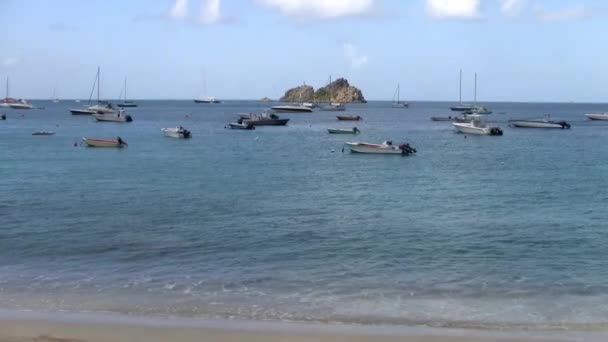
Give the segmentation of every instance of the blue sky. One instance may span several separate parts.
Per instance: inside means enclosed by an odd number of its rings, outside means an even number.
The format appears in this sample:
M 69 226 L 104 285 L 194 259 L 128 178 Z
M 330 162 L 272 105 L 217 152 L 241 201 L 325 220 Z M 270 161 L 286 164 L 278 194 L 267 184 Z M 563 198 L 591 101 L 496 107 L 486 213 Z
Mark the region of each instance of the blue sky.
M 0 0 L 0 21 L 4 38 L 0 52 L 0 80 L 10 76 L 12 96 L 34 99 L 51 97 L 54 87 L 61 98 L 88 98 L 98 64 L 102 69 L 102 98 L 118 98 L 125 75 L 129 80 L 129 93 L 132 98 L 188 99 L 203 95 L 203 69 L 207 80 L 207 95 L 227 99 L 277 98 L 288 88 L 305 82 L 316 87 L 323 85 L 329 77 L 345 77 L 371 100 L 390 100 L 399 81 L 403 98 L 410 100 L 458 100 L 458 69 L 464 69 L 463 98 L 472 98 L 474 71 L 479 74 L 478 98 L 483 101 L 555 101 L 606 102 L 608 98 L 608 48 L 604 36 L 608 29 L 608 4 L 600 0 L 313 0 L 88 0 Z

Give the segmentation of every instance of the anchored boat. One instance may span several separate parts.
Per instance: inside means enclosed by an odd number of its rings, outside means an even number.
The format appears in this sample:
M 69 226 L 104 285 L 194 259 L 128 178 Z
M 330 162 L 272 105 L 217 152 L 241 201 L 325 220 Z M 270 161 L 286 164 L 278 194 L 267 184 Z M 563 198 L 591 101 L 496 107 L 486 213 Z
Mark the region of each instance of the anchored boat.
M 356 127 L 354 127 L 350 129 L 338 129 L 328 128 L 328 133 L 333 134 L 356 134 L 354 135 L 361 133 L 359 129 Z
M 253 113 L 247 114 L 241 114 L 238 123 L 241 124 L 251 124 L 255 126 L 285 126 L 290 119 L 282 119 L 277 115 L 273 113 L 269 115 L 266 113 L 259 114 Z
M 248 130 L 253 130 L 255 129 L 255 125 L 249 121 L 245 122 L 237 123 L 230 123 L 228 124 L 231 129 Z
M 280 105 L 271 107 L 271 109 L 277 112 L 287 112 L 300 113 L 313 112 L 313 109 L 307 106 L 297 104 L 295 105 Z
M 502 130 L 498 127 L 493 127 L 488 124 L 478 120 L 473 120 L 469 122 L 454 122 L 453 125 L 458 133 L 480 135 L 492 135 L 496 136 L 503 135 Z
M 186 129 L 181 126 L 173 128 L 162 128 L 161 130 L 167 138 L 168 137 L 182 139 L 186 139 L 191 138 L 192 135 L 190 131 Z
M 512 127 L 529 128 L 551 128 L 564 129 L 568 129 L 572 126 L 565 121 L 553 121 L 549 119 L 549 116 L 547 116 L 543 119 L 533 120 L 510 120 L 509 123 Z
M 129 145 L 123 140 L 119 137 L 115 139 L 106 139 L 88 138 L 84 137 L 86 138 L 83 138 L 81 144 L 84 143 L 89 147 L 100 147 L 121 148 Z
M 584 115 L 591 120 L 604 120 L 604 121 L 608 120 L 608 113 L 590 113 Z
M 357 115 L 358 116 L 336 116 L 336 118 L 340 121 L 359 121 L 363 119 L 361 116 Z
M 394 146 L 391 141 L 386 141 L 381 144 L 366 143 L 358 142 L 348 142 L 344 145 L 348 146 L 353 153 L 374 154 L 399 154 L 403 156 L 407 156 L 413 154 L 417 152 L 417 150 L 406 143 L 402 144 L 398 146 Z
M 99 113 L 93 114 L 93 115 L 97 121 L 114 122 L 131 122 L 133 121 L 131 116 L 127 114 L 125 114 L 124 110 L 119 110 L 115 112 L 105 113 Z
M 48 136 L 53 135 L 56 133 L 53 131 L 35 131 L 37 132 L 33 132 L 32 135 L 37 136 Z

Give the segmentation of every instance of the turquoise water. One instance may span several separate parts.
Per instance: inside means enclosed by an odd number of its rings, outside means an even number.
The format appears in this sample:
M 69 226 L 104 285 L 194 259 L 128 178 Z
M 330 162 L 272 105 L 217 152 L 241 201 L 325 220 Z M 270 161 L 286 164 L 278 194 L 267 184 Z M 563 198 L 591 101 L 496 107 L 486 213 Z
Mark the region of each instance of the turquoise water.
M 414 103 L 409 110 L 393 109 L 385 101 L 349 106 L 348 114 L 359 114 L 366 119 L 355 124 L 364 133 L 357 137 L 327 134 L 326 127 L 352 127 L 334 120 L 335 113 L 282 114 L 292 119 L 287 127 L 261 127 L 254 131 L 230 131 L 223 126 L 240 112 L 261 110 L 264 103 L 233 100 L 219 105 L 197 105 L 189 101 L 141 101 L 139 108 L 129 110 L 135 121 L 129 124 L 95 123 L 90 117 L 69 115 L 68 108 L 79 104 L 66 101 L 59 103 L 39 102 L 46 110 L 7 111 L 8 120 L 0 122 L 0 309 L 90 311 L 104 311 L 141 315 L 168 315 L 195 318 L 226 318 L 474 327 L 571 327 L 604 326 L 608 321 L 608 123 L 585 121 L 584 112 L 605 110 L 604 105 L 488 103 L 496 113 L 490 117 L 504 129 L 503 137 L 467 137 L 454 133 L 450 123 L 430 122 L 429 116 L 447 114 L 448 103 Z M 341 152 L 343 142 L 351 140 L 409 142 L 419 150 L 414 157 L 359 155 Z M 572 123 L 572 130 L 529 130 L 507 128 L 507 119 L 540 117 L 546 113 Z M 113 137 L 119 135 L 130 144 L 126 149 L 93 149 L 73 146 L 82 136 Z M 193 132 L 193 140 L 176 140 L 163 137 L 160 129 L 181 124 Z M 55 136 L 30 136 L 35 130 L 55 130 Z

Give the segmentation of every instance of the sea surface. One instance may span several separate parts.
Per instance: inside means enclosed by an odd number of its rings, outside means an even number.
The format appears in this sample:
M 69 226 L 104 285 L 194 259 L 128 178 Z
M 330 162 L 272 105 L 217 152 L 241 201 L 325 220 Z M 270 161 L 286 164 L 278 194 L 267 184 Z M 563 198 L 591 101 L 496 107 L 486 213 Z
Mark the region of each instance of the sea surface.
M 496 113 L 488 117 L 504 129 L 504 137 L 456 135 L 449 122 L 430 122 L 431 115 L 448 115 L 451 103 L 413 102 L 410 109 L 393 109 L 387 101 L 348 105 L 347 113 L 365 117 L 355 124 L 363 133 L 357 137 L 327 134 L 326 128 L 354 126 L 335 119 L 336 113 L 280 114 L 291 119 L 287 127 L 260 127 L 253 132 L 224 129 L 241 112 L 260 111 L 269 104 L 253 101 L 230 101 L 216 105 L 179 101 L 139 101 L 140 107 L 129 110 L 133 123 L 96 123 L 90 116 L 71 116 L 68 108 L 82 105 L 68 100 L 58 103 L 34 101 L 45 110 L 5 111 L 9 119 L 0 122 L 0 309 L 17 310 L 121 313 L 140 316 L 173 316 L 194 319 L 230 319 L 412 325 L 443 327 L 550 329 L 608 329 L 608 122 L 585 121 L 584 112 L 608 110 L 608 104 L 484 103 Z M 416 156 L 361 155 L 342 152 L 343 142 L 352 141 L 410 143 L 419 150 Z M 509 129 L 509 118 L 538 118 L 546 114 L 572 123 L 571 130 Z M 99 149 L 77 146 L 82 137 L 123 138 L 130 145 L 123 149 Z M 160 128 L 182 125 L 194 133 L 191 140 L 163 138 Z M 36 130 L 55 130 L 55 136 L 31 136 Z

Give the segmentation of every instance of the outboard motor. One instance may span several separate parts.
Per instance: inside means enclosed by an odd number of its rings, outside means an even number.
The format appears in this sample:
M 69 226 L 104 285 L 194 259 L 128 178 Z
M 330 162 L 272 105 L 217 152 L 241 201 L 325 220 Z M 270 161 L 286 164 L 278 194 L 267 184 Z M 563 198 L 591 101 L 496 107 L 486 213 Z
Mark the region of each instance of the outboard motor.
M 561 122 L 557 122 L 561 125 L 562 129 L 570 129 L 571 125 L 565 121 L 559 121 Z
M 184 129 L 183 132 L 184 139 L 185 137 L 186 139 L 191 137 L 191 132 L 188 130 Z
M 401 151 L 402 156 L 409 156 L 409 155 L 417 152 L 416 149 L 412 148 L 408 143 L 406 143 L 398 146 Z
M 131 122 L 133 121 L 131 116 L 130 115 L 126 115 L 125 118 L 126 122 Z
M 503 131 L 498 127 L 492 127 L 490 130 L 490 135 L 501 136 L 503 135 Z
M 0 120 L 6 120 L 6 116 L 7 115 L 3 114 L 0 116 Z

